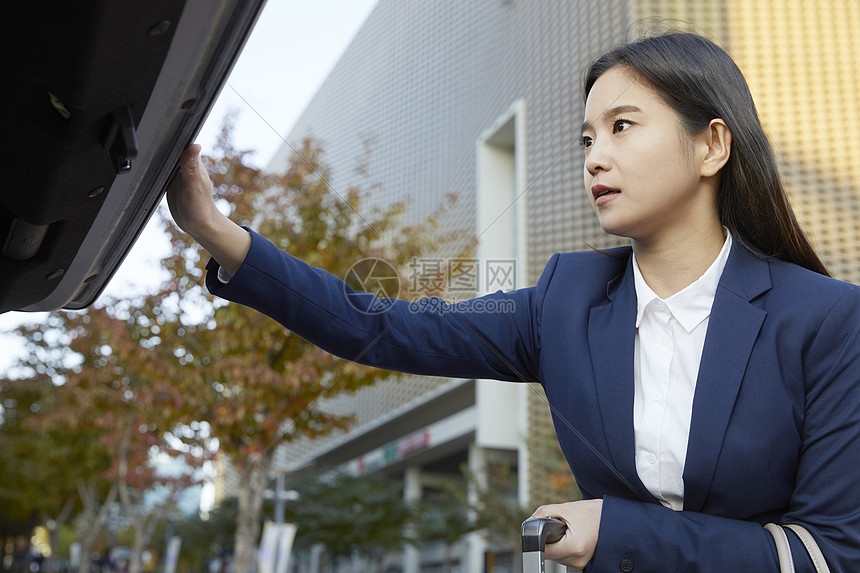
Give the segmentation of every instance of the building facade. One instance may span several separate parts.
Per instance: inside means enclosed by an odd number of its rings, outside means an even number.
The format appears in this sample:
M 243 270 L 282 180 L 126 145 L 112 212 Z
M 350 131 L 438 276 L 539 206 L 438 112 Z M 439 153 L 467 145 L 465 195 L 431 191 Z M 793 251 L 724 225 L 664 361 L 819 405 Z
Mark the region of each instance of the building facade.
M 860 6 L 856 1 L 700 0 L 381 0 L 270 163 L 269 170 L 282 169 L 302 138 L 313 137 L 323 145 L 334 190 L 376 185 L 371 200 L 381 205 L 409 198 L 408 222 L 417 222 L 435 210 L 449 192 L 458 194 L 459 204 L 442 219 L 443 228 L 464 230 L 478 238 L 475 293 L 533 285 L 547 260 L 554 252 L 612 247 L 624 242 L 601 231 L 582 187 L 583 155 L 576 142 L 583 116 L 582 71 L 588 62 L 608 47 L 638 33 L 680 24 L 715 39 L 730 52 L 746 75 L 768 133 L 776 147 L 793 205 L 834 276 L 860 283 L 858 216 L 860 212 L 860 135 L 855 93 L 860 86 L 860 43 L 851 32 L 860 28 Z M 357 416 L 353 430 L 320 440 L 294 442 L 278 449 L 276 466 L 284 472 L 341 466 L 357 473 L 380 471 L 403 478 L 405 495 L 414 500 L 439 480 L 457 479 L 464 463 L 480 476 L 489 464 L 506 463 L 519 474 L 517 501 L 526 507 L 557 500 L 558 485 L 550 484 L 545 444 L 554 439 L 547 404 L 538 385 L 409 376 L 322 401 L 324 408 Z M 514 571 L 507 549 L 474 534 L 455 548 L 456 571 Z M 439 549 L 409 550 L 391 561 L 391 571 L 442 571 Z

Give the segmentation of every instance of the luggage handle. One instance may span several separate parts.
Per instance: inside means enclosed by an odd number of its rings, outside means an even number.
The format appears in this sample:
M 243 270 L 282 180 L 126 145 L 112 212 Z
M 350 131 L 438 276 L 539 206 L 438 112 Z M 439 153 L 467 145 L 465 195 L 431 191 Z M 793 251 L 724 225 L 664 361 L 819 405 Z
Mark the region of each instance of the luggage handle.
M 565 534 L 567 527 L 564 522 L 556 518 L 531 518 L 522 523 L 522 531 L 523 573 L 545 573 L 544 552 L 546 543 L 552 544 L 560 540 Z

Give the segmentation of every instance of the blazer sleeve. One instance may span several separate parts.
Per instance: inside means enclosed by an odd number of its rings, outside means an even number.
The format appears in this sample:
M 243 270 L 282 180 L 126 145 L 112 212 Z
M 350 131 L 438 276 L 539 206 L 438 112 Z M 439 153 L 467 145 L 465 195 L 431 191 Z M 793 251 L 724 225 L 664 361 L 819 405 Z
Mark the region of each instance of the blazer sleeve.
M 788 511 L 781 517 L 772 519 L 781 523 L 797 523 L 806 527 L 817 541 L 832 573 L 853 573 L 860 567 L 860 490 L 856 479 L 860 457 L 860 296 L 856 287 L 847 284 L 842 296 L 833 305 L 805 346 L 803 360 L 805 387 L 804 421 L 802 431 L 802 444 L 796 476 L 785 476 L 795 484 Z M 687 571 L 691 572 L 732 571 L 780 572 L 773 538 L 757 523 L 686 511 L 676 512 L 656 504 L 605 497 L 597 549 L 589 571 L 616 571 L 624 557 L 632 560 L 636 571 Z M 815 569 L 799 539 L 788 531 L 796 571 L 814 573 Z
M 209 261 L 206 284 L 212 294 L 253 308 L 269 316 L 306 340 L 340 357 L 363 364 L 407 373 L 464 378 L 491 378 L 510 381 L 536 381 L 539 350 L 539 291 L 534 287 L 506 293 L 501 292 L 454 304 L 435 298 L 407 301 L 376 297 L 371 293 L 354 291 L 337 277 L 311 266 L 280 250 L 268 240 L 251 230 L 252 244 L 243 264 L 227 284 L 217 279 L 217 261 Z

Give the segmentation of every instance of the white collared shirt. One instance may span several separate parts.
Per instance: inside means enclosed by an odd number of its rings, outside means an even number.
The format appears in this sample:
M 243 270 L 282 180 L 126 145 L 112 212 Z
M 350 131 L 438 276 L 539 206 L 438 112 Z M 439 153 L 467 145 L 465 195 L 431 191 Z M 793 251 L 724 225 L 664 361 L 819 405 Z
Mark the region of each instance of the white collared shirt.
M 683 509 L 684 490 L 683 475 L 692 414 L 693 398 L 711 310 L 720 278 L 727 261 L 733 239 L 726 230 L 727 237 L 717 258 L 698 280 L 665 300 L 660 299 L 643 279 L 634 255 L 633 266 L 637 304 L 634 362 L 634 415 L 635 457 L 637 472 L 644 485 L 664 505 L 675 510 Z

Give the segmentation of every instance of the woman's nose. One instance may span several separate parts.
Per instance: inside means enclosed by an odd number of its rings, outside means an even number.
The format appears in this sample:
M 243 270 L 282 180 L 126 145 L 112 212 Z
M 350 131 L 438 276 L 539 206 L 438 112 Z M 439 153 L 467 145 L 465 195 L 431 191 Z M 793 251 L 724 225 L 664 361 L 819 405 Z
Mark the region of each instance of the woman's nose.
M 600 171 L 607 171 L 610 167 L 610 163 L 606 147 L 605 145 L 600 145 L 595 141 L 590 146 L 587 153 L 585 163 L 585 168 L 592 177 Z

